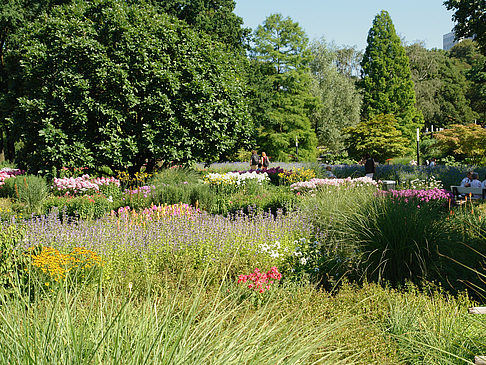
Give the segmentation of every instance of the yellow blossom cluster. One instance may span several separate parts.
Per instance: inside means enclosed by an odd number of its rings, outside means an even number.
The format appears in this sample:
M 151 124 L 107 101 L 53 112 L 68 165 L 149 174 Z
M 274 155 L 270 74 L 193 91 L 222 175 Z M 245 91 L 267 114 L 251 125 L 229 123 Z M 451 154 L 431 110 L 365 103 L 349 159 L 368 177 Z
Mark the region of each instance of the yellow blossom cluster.
M 299 182 L 308 181 L 316 177 L 315 171 L 312 169 L 298 168 L 295 170 L 284 170 L 284 172 L 278 174 L 279 177 L 287 183 L 291 184 Z
M 101 257 L 99 256 L 93 251 L 80 247 L 74 247 L 69 254 L 65 254 L 54 248 L 50 247 L 42 247 L 40 254 L 31 254 L 32 265 L 40 269 L 51 277 L 55 281 L 60 281 L 66 278 L 69 273 L 74 270 L 86 270 L 95 267 L 100 267 L 103 263 Z M 35 248 L 31 248 L 33 251 Z

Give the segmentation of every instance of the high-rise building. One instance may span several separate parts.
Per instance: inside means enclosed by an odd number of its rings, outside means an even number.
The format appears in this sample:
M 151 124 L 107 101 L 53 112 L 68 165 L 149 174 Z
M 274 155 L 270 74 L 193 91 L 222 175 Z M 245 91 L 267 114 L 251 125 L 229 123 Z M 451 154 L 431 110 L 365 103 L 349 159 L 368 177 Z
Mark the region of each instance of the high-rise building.
M 451 33 L 444 34 L 443 37 L 443 50 L 450 50 L 458 41 L 455 40 L 455 33 L 453 32 L 449 32 Z

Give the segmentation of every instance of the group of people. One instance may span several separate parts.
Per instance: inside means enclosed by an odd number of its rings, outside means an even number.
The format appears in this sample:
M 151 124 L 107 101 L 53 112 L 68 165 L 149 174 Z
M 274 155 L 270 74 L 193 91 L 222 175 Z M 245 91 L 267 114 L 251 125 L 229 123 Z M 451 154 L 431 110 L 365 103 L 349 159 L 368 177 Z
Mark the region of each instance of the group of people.
M 461 182 L 460 186 L 465 187 L 482 188 L 486 188 L 486 177 L 485 175 L 485 179 L 482 183 L 479 179 L 479 174 L 475 172 L 472 171 L 468 171 L 467 175 Z
M 267 169 L 269 167 L 270 163 L 269 157 L 267 156 L 265 152 L 262 152 L 260 157 L 255 149 L 254 151 L 253 149 L 250 161 L 250 169 L 252 170 L 263 171 Z

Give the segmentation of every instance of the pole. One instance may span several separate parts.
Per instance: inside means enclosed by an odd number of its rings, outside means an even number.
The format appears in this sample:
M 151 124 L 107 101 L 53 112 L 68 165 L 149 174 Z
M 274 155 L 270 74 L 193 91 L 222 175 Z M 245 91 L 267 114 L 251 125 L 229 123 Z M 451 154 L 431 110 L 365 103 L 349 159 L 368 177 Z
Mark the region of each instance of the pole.
M 417 128 L 416 131 L 417 135 L 416 133 L 417 149 L 417 166 L 420 166 L 420 156 L 419 143 L 420 139 L 419 132 L 419 128 Z
M 296 135 L 296 159 L 298 163 L 298 139 Z

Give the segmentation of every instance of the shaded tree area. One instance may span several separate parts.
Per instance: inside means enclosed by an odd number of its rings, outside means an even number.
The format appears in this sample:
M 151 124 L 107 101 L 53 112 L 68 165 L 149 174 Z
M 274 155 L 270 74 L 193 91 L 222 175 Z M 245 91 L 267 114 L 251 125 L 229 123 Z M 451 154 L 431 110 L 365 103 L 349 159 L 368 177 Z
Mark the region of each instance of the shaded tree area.
M 8 65 L 9 81 L 18 85 L 13 91 L 12 100 L 16 100 L 9 113 L 17 136 L 24 142 L 20 159 L 34 170 L 52 166 L 61 167 L 106 165 L 118 169 L 127 168 L 133 173 L 146 164 L 149 171 L 159 161 L 166 163 L 185 163 L 197 161 L 213 162 L 230 153 L 240 146 L 248 145 L 251 125 L 245 99 L 246 87 L 239 64 L 231 58 L 220 43 L 147 5 L 130 5 L 114 0 L 99 0 L 56 8 L 41 20 L 33 22 L 23 29 L 16 49 L 10 53 Z

